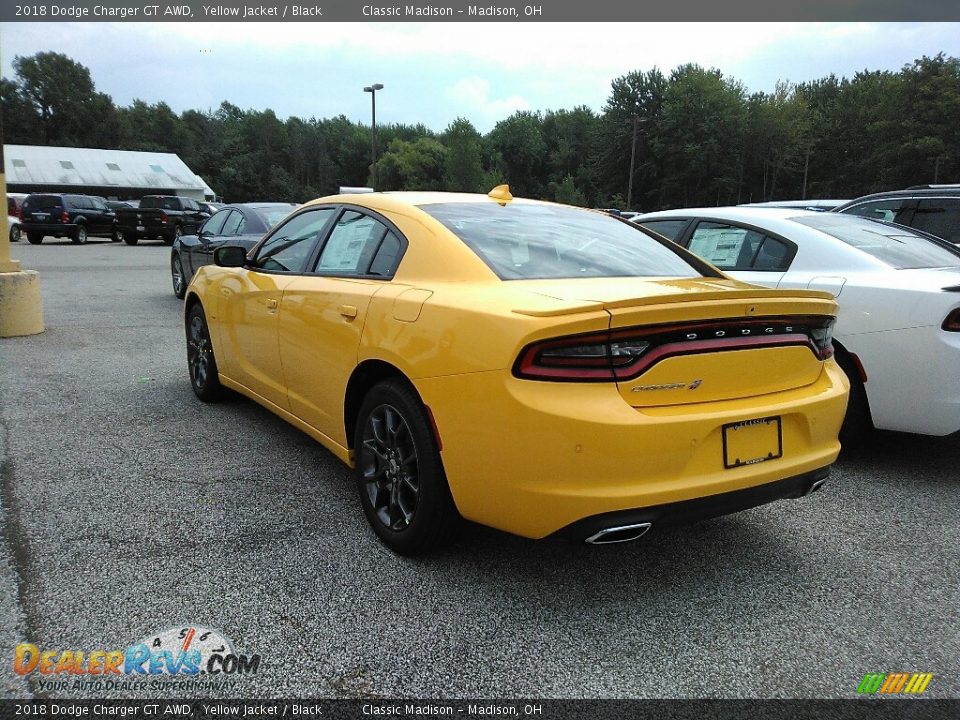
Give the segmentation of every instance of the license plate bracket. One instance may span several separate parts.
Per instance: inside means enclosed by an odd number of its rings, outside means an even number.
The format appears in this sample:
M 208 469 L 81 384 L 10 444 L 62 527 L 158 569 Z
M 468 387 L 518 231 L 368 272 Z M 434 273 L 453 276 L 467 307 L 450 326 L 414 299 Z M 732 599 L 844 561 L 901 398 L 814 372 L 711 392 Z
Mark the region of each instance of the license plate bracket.
M 781 416 L 771 416 L 725 424 L 722 428 L 724 463 L 725 469 L 741 467 L 779 458 L 783 456 Z

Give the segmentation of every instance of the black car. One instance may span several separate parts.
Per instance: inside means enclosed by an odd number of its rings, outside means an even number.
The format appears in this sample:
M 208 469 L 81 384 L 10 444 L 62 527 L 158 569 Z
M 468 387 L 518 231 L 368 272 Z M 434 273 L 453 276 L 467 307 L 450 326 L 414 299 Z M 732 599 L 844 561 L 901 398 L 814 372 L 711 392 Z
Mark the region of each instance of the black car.
M 262 202 L 256 203 L 233 204 L 225 206 L 202 224 L 197 235 L 183 235 L 173 242 L 171 257 L 171 274 L 174 293 L 181 300 L 192 277 L 201 266 L 212 263 L 214 250 L 224 244 L 241 246 L 249 250 L 269 230 L 297 207 L 295 203 L 282 203 Z
M 858 198 L 836 208 L 834 212 L 847 213 L 892 222 L 921 230 L 960 246 L 960 185 L 924 185 L 906 189 L 872 194 Z
M 77 194 L 34 193 L 25 198 L 22 204 L 22 222 L 21 229 L 31 244 L 40 244 L 45 236 L 68 237 L 75 243 L 84 244 L 89 236 L 113 237 L 115 220 L 115 214 L 101 197 Z

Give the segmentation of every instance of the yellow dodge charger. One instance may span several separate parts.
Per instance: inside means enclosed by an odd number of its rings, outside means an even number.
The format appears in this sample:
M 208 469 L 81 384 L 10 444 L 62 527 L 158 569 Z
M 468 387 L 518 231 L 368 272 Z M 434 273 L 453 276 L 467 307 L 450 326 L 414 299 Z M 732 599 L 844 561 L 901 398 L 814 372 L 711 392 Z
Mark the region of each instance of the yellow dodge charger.
M 831 355 L 836 305 L 828 293 L 763 289 L 736 281 L 654 233 L 605 214 L 566 206 L 512 198 L 506 185 L 488 194 L 386 193 L 329 196 L 303 205 L 252 248 L 221 247 L 190 283 L 185 306 L 189 373 L 198 398 L 211 402 L 226 388 L 241 392 L 304 431 L 354 468 L 363 510 L 380 540 L 400 555 L 426 552 L 447 541 L 463 518 L 531 538 L 560 535 L 599 544 L 631 540 L 656 527 L 721 515 L 782 498 L 800 497 L 820 488 L 839 452 L 838 433 L 845 411 L 849 385 Z

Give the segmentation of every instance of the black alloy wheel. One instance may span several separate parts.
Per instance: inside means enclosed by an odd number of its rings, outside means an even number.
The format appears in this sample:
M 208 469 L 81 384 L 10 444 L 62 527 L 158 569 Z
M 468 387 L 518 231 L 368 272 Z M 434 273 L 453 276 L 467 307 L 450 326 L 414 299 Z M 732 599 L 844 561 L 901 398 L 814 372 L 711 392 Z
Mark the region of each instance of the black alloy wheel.
M 223 389 L 219 381 L 217 365 L 203 308 L 199 303 L 195 303 L 189 311 L 186 322 L 187 356 L 191 385 L 196 396 L 204 402 L 213 402 L 221 397 Z
M 379 384 L 370 391 L 361 406 L 355 437 L 357 483 L 364 512 L 373 529 L 383 543 L 399 555 L 419 555 L 439 548 L 451 541 L 460 519 L 449 489 L 433 430 L 424 407 L 413 389 L 399 380 L 390 380 Z
M 187 284 L 179 255 L 173 255 L 171 259 L 171 276 L 174 294 L 177 298 L 182 300 L 184 298 Z

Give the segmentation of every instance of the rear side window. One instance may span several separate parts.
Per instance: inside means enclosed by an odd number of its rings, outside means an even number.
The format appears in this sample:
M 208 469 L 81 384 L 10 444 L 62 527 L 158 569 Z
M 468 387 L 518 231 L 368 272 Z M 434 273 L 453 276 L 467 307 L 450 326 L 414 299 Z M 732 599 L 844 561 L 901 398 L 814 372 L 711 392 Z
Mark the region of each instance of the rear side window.
M 932 198 L 920 200 L 911 224 L 912 226 L 937 236 L 955 244 L 960 244 L 960 198 Z
M 814 228 L 832 236 L 894 268 L 903 269 L 946 267 L 960 267 L 960 250 L 914 233 L 907 229 L 865 219 L 829 213 L 819 215 L 794 217 L 792 221 Z
M 316 271 L 340 275 L 360 275 L 375 274 L 386 275 L 392 268 L 392 264 L 385 255 L 380 264 L 386 266 L 385 272 L 373 273 L 371 266 L 385 238 L 391 232 L 385 225 L 372 217 L 352 210 L 344 212 L 331 232 L 318 261 Z
M 201 227 L 201 233 L 212 235 L 219 235 L 224 225 L 225 221 L 232 212 L 232 210 L 221 210 L 206 221 Z
M 590 277 L 698 277 L 702 274 L 672 249 L 652 238 L 638 227 L 607 215 L 569 207 L 512 202 L 502 206 L 492 201 L 475 203 L 446 203 L 422 205 L 421 209 L 435 218 L 467 245 L 503 280 Z
M 244 224 L 244 220 L 243 215 L 238 211 L 234 210 L 231 211 L 222 228 L 221 234 L 227 236 L 239 235 L 243 231 L 241 229 Z
M 159 208 L 162 207 L 162 198 L 156 197 L 144 197 L 140 202 L 139 207 L 143 209 Z
M 782 242 L 754 229 L 714 222 L 700 222 L 690 240 L 688 249 L 723 270 L 742 271 L 756 270 L 767 271 L 786 271 L 789 261 L 791 248 Z

